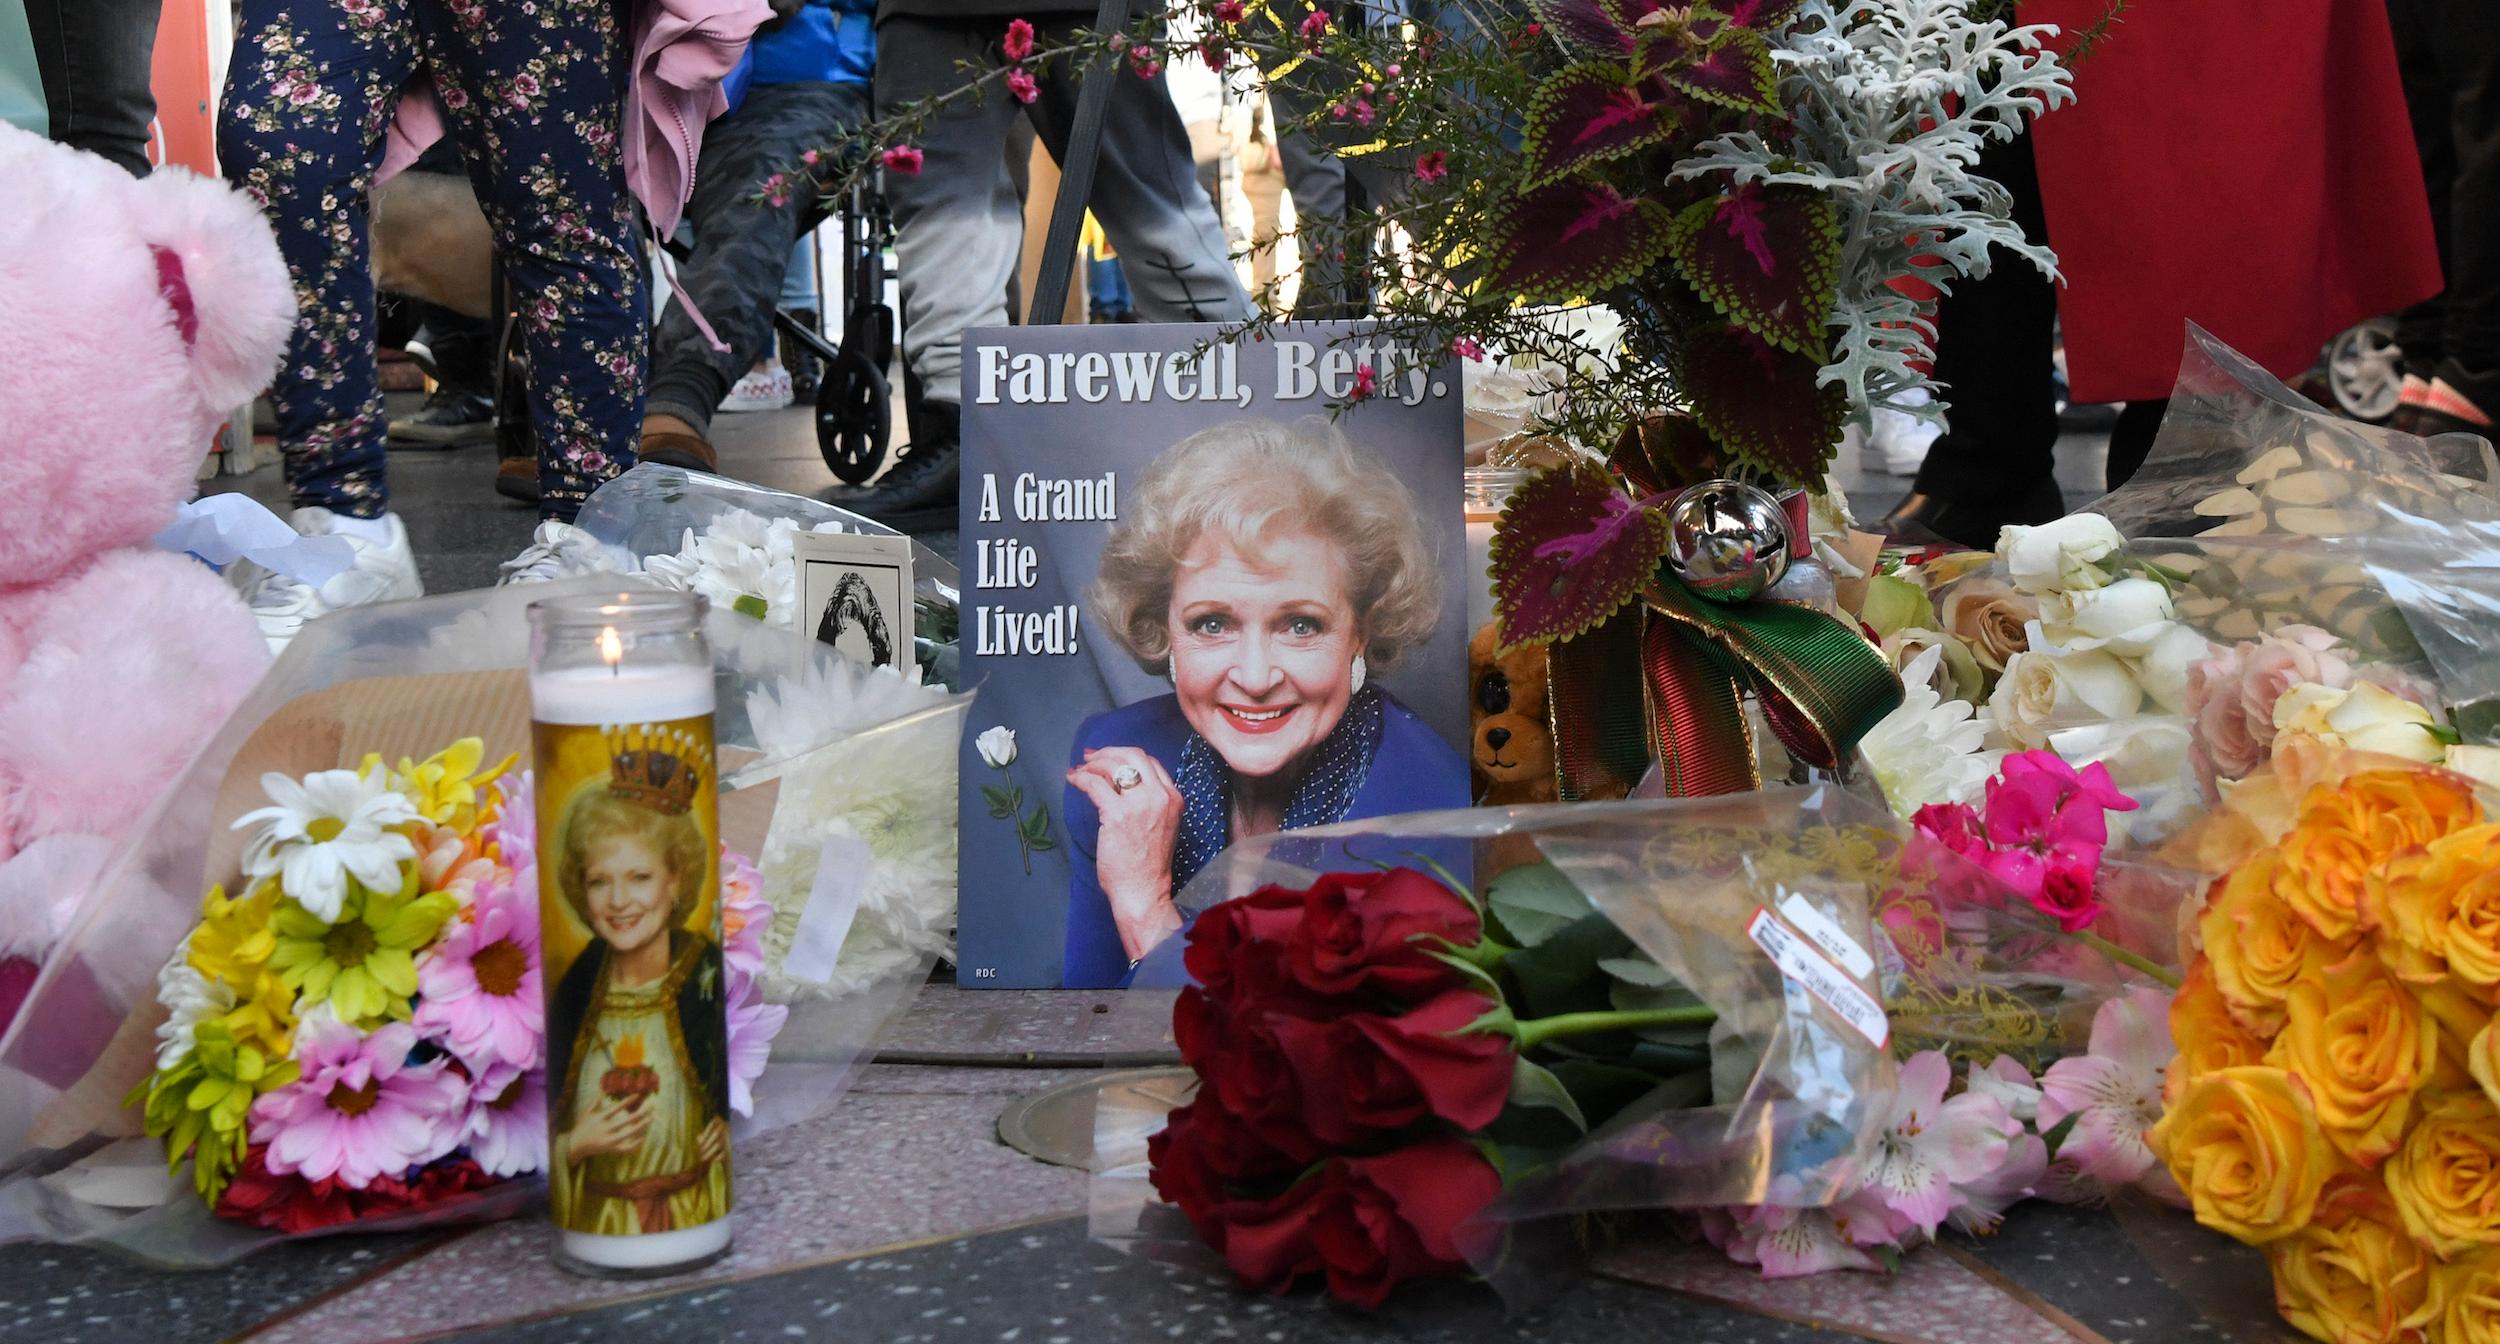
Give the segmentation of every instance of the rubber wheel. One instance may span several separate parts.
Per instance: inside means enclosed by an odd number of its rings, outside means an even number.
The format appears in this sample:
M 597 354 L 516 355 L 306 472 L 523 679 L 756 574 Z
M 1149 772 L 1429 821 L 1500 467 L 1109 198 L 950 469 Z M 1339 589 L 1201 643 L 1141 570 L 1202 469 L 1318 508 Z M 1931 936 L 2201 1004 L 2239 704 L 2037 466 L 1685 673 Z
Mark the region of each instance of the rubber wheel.
M 890 393 L 883 372 L 863 356 L 847 348 L 825 367 L 815 404 L 817 438 L 824 461 L 838 479 L 850 485 L 865 485 L 884 468 L 891 431 Z

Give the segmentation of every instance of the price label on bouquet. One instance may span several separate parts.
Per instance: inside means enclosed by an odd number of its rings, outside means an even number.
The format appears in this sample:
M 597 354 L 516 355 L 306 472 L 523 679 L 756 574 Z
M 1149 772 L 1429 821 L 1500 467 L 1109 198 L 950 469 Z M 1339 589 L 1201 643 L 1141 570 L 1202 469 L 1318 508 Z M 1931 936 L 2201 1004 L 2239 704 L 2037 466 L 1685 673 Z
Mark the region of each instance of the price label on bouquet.
M 1880 1003 L 1828 957 L 1763 907 L 1757 907 L 1746 931 L 1785 977 L 1798 983 L 1872 1045 L 1881 1049 L 1889 1043 L 1889 1023 Z

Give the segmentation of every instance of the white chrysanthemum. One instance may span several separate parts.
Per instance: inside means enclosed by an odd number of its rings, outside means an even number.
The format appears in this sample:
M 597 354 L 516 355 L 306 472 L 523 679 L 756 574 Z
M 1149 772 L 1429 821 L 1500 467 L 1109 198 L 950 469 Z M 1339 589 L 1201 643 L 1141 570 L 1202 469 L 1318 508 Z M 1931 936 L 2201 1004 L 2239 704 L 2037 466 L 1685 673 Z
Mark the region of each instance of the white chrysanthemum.
M 1942 649 L 1930 648 L 1914 657 L 1902 671 L 1904 702 L 1866 734 L 1858 745 L 1893 811 L 1905 818 L 1927 804 L 1969 800 L 1977 795 L 1993 770 L 1993 758 L 1981 752 L 1988 725 L 1976 719 L 1974 706 L 1964 700 L 1940 698 L 1932 684 Z
M 198 1023 L 228 1013 L 235 1005 L 235 994 L 221 981 L 211 980 L 187 961 L 188 939 L 159 972 L 159 1000 L 168 1011 L 168 1018 L 155 1031 L 159 1042 L 156 1059 L 158 1069 L 171 1069 L 193 1050 Z
M 728 510 L 701 533 L 686 528 L 676 554 L 650 556 L 643 560 L 643 571 L 671 587 L 700 594 L 717 607 L 734 610 L 745 598 L 765 604 L 763 619 L 770 625 L 788 629 L 794 622 L 797 594 L 792 538 L 799 529 L 789 519 L 767 521 L 745 510 Z
M 341 912 L 350 876 L 372 890 L 397 890 L 401 880 L 400 865 L 418 857 L 412 840 L 388 828 L 422 820 L 412 800 L 390 789 L 384 773 L 333 770 L 313 773 L 298 781 L 278 771 L 263 775 L 262 784 L 273 804 L 239 817 L 233 829 L 259 826 L 244 856 L 244 873 L 255 879 L 278 874 L 283 891 L 325 922 L 336 922 Z

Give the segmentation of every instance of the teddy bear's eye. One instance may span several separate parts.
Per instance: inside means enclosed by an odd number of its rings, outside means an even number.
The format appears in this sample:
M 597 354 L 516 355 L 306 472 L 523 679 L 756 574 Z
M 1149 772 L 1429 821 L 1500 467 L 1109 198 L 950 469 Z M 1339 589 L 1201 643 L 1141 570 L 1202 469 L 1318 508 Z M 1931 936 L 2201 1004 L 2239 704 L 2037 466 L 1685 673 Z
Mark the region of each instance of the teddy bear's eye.
M 1486 714 L 1500 714 L 1508 711 L 1511 697 L 1510 686 L 1506 674 L 1498 669 L 1487 672 L 1479 681 L 1476 690 L 1476 697 L 1479 708 Z

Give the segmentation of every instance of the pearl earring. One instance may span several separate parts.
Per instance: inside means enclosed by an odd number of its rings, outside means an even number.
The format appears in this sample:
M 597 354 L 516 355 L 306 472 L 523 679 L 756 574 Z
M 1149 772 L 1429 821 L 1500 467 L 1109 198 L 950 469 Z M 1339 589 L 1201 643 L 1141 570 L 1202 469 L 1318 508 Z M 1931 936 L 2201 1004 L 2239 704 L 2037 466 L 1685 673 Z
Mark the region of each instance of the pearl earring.
M 1364 688 L 1367 676 L 1367 664 L 1363 655 L 1357 654 L 1352 661 L 1350 673 L 1351 692 L 1359 692 Z

